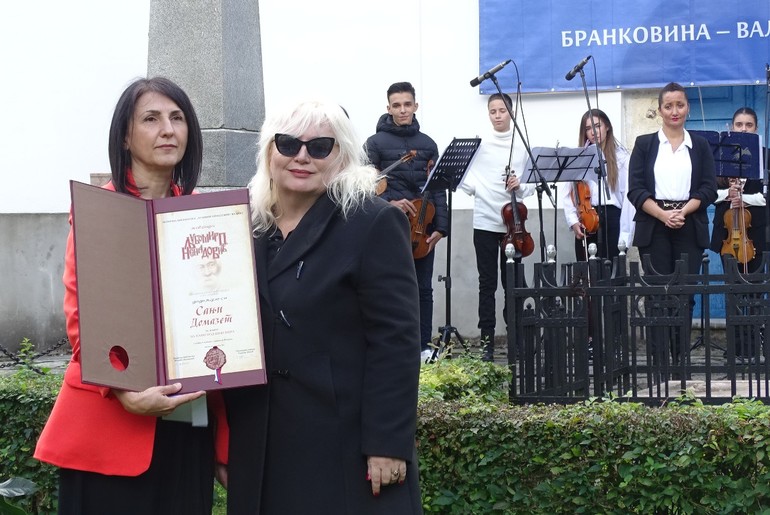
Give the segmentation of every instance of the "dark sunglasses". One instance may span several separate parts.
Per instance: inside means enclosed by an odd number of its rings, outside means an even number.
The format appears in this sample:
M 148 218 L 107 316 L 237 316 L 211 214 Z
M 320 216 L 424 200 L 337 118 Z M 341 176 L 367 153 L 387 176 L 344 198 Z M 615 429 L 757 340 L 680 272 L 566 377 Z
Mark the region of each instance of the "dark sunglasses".
M 279 153 L 287 157 L 295 157 L 300 151 L 304 144 L 310 157 L 317 159 L 323 159 L 329 156 L 335 145 L 335 139 L 331 137 L 321 137 L 312 139 L 308 141 L 304 141 L 287 134 L 275 134 L 274 141 L 277 149 Z

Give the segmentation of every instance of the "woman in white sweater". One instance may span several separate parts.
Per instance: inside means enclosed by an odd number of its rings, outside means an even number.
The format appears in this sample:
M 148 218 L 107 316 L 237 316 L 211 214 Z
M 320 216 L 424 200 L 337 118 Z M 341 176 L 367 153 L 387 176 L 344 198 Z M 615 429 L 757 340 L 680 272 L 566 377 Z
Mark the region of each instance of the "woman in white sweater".
M 522 141 L 515 142 L 512 147 L 513 132 L 511 118 L 506 105 L 511 105 L 511 97 L 494 94 L 488 99 L 488 114 L 493 129 L 488 137 L 484 137 L 472 163 L 460 187 L 467 194 L 474 196 L 473 239 L 479 276 L 479 326 L 484 350 L 483 360 L 493 361 L 495 327 L 496 323 L 495 304 L 499 267 L 501 284 L 506 288 L 506 259 L 501 243 L 507 231 L 501 212 L 504 205 L 511 202 L 513 189 L 518 199 L 534 194 L 534 187 L 520 183 L 518 175 L 522 173 L 526 164 L 526 155 Z M 510 174 L 505 173 L 510 162 Z

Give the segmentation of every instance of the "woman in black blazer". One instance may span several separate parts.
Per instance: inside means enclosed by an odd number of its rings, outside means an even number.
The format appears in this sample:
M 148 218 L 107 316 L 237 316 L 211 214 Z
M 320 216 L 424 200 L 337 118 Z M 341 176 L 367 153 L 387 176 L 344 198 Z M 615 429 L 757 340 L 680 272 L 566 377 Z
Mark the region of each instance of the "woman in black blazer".
M 629 163 L 629 185 L 628 198 L 636 208 L 634 245 L 638 247 L 640 255 L 649 254 L 652 266 L 660 274 L 673 273 L 675 261 L 685 252 L 688 256 L 688 273 L 699 273 L 703 252 L 709 245 L 708 219 L 705 208 L 717 198 L 714 158 L 708 142 L 702 137 L 691 134 L 683 128 L 689 111 L 689 104 L 683 87 L 675 83 L 669 83 L 659 93 L 659 112 L 664 124 L 659 132 L 638 136 Z
M 368 165 L 352 125 L 339 105 L 320 102 L 305 102 L 267 118 L 262 128 L 256 174 L 250 185 L 261 318 L 268 378 L 267 385 L 231 390 L 225 395 L 230 433 L 228 476 L 228 514 L 407 514 L 422 513 L 415 446 L 417 392 L 420 363 L 418 291 L 406 215 L 375 195 L 376 170 Z
M 703 251 L 710 245 L 706 208 L 717 198 L 714 158 L 708 142 L 700 136 L 692 135 L 683 128 L 689 111 L 689 105 L 683 86 L 670 82 L 659 93 L 659 111 L 663 124 L 658 132 L 637 137 L 630 160 L 628 198 L 636 208 L 634 244 L 641 255 L 649 255 L 652 268 L 659 274 L 671 274 L 681 254 L 687 253 L 687 273 L 699 274 Z M 679 363 L 689 349 L 689 329 L 683 333 L 673 327 L 669 341 L 674 363 Z M 665 341 L 663 327 L 652 327 L 648 339 L 654 362 L 660 364 L 666 361 L 661 354 L 665 347 L 656 345 L 657 341 Z M 675 315 L 675 312 L 657 312 L 654 302 L 648 305 L 647 315 Z M 691 297 L 689 310 L 691 319 L 694 301 Z

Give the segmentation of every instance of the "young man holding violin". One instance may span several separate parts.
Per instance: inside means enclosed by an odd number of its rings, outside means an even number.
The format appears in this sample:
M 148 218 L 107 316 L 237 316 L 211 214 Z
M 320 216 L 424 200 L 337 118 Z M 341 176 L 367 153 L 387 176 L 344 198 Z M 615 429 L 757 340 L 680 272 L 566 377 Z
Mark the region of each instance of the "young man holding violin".
M 401 209 L 410 219 L 414 251 L 414 261 L 420 297 L 420 324 L 422 356 L 423 361 L 429 358 L 432 352 L 429 345 L 433 334 L 433 279 L 434 249 L 439 240 L 449 233 L 446 191 L 427 192 L 424 196 L 420 192 L 427 180 L 430 169 L 438 160 L 439 155 L 437 146 L 433 139 L 420 131 L 420 126 L 414 115 L 418 107 L 413 86 L 408 81 L 391 84 L 387 92 L 387 113 L 381 116 L 377 124 L 376 133 L 367 139 L 365 148 L 371 163 L 381 171 L 390 168 L 384 180 L 387 185 L 380 196 Z
M 509 231 L 502 214 L 503 207 L 512 203 L 511 189 L 515 192 L 517 201 L 534 193 L 534 186 L 520 184 L 517 174 L 523 173 L 526 162 L 526 155 L 522 144 L 512 146 L 513 134 L 511 119 L 506 104 L 511 105 L 511 98 L 505 94 L 505 100 L 497 93 L 488 99 L 488 113 L 492 128 L 491 133 L 484 137 L 460 187 L 465 193 L 474 196 L 473 227 L 473 240 L 479 277 L 479 303 L 478 310 L 482 344 L 484 348 L 483 360 L 493 361 L 496 319 L 495 306 L 495 295 L 497 290 L 498 268 L 504 291 L 506 287 L 506 259 L 502 242 Z

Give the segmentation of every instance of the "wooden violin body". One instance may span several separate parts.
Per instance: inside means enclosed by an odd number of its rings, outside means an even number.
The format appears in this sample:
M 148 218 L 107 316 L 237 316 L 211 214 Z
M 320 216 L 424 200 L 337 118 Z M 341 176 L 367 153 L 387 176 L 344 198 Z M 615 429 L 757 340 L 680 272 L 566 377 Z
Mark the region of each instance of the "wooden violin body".
M 721 250 L 722 255 L 732 254 L 738 262 L 745 265 L 755 257 L 756 252 L 752 241 L 748 236 L 747 229 L 751 227 L 751 213 L 744 207 L 741 196 L 740 206 L 736 207 L 732 207 L 726 211 L 723 218 L 724 226 L 727 232 L 727 237 L 723 242 Z M 738 179 L 729 179 L 729 187 L 737 185 L 739 194 L 742 195 L 742 189 L 745 182 Z
M 417 215 L 410 215 L 410 224 L 413 259 L 420 259 L 426 256 L 430 251 L 430 246 L 427 242 L 427 238 L 431 235 L 426 233 L 426 229 L 432 222 L 435 212 L 435 207 L 427 198 L 427 191 L 421 199 L 417 199 L 412 201 L 417 211 Z
M 426 256 L 430 251 L 430 246 L 427 241 L 430 234 L 427 234 L 427 228 L 432 222 L 435 212 L 435 207 L 428 199 L 429 191 L 426 190 L 420 199 L 416 199 L 412 201 L 417 211 L 416 215 L 409 215 L 413 259 L 420 259 Z M 426 174 L 429 174 L 434 163 L 431 159 L 426 166 Z
M 721 250 L 722 255 L 732 254 L 738 262 L 745 265 L 755 257 L 756 252 L 752 240 L 748 238 L 747 229 L 751 227 L 751 215 L 749 211 L 743 207 L 735 207 L 726 211 L 723 219 L 725 228 L 727 229 L 727 237 L 723 242 Z
M 524 223 L 527 218 L 528 211 L 525 205 L 516 201 L 515 195 L 512 191 L 512 202 L 505 204 L 500 211 L 507 230 L 506 234 L 502 238 L 501 245 L 504 251 L 510 242 L 523 258 L 531 255 L 535 247 L 534 241 L 531 235 L 525 228 Z
M 586 233 L 595 234 L 599 228 L 599 216 L 592 204 L 590 186 L 585 181 L 576 181 L 573 186 L 573 199 L 580 222 Z

